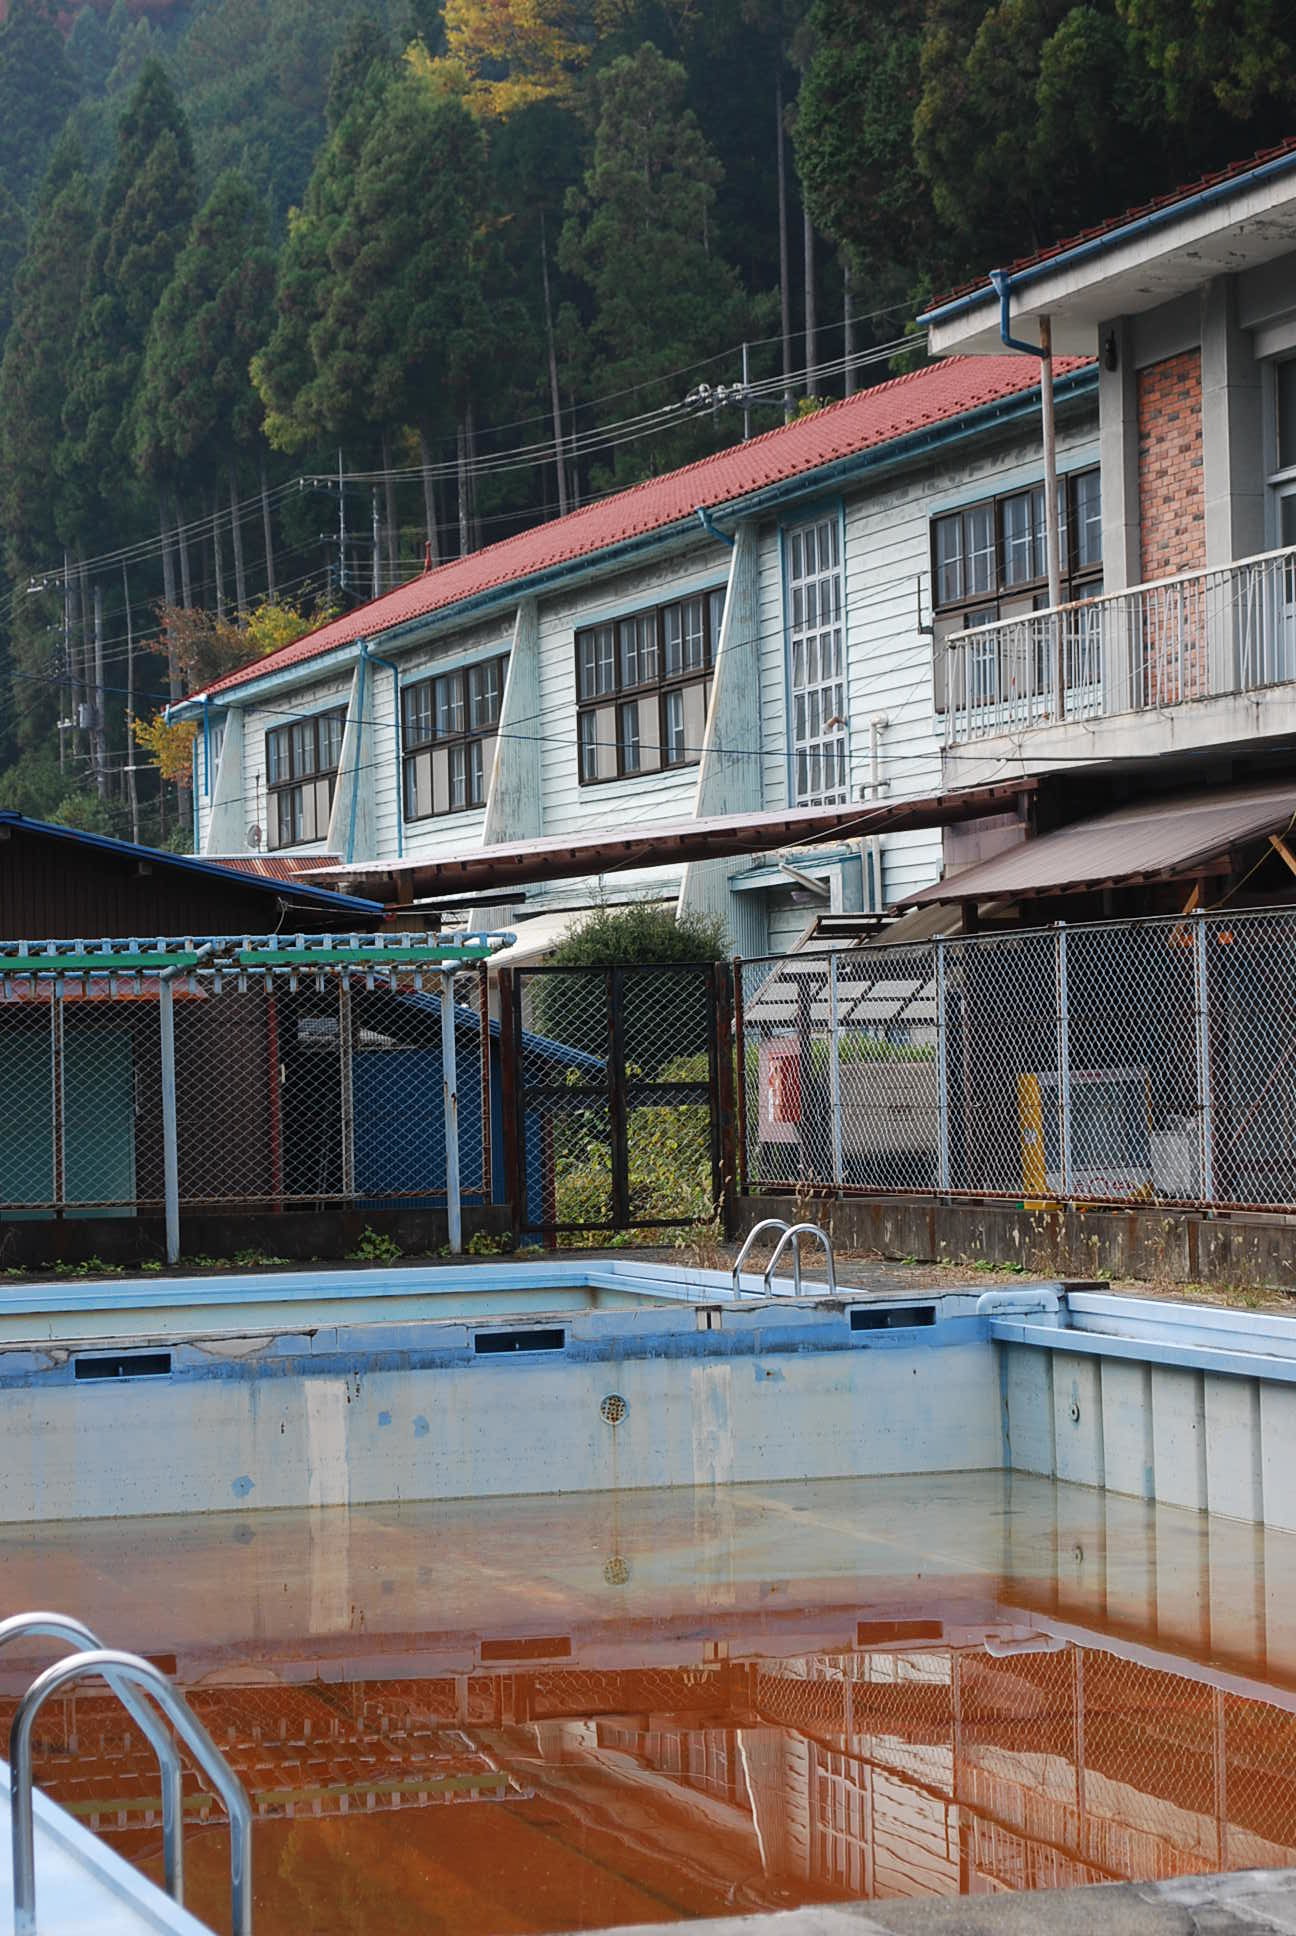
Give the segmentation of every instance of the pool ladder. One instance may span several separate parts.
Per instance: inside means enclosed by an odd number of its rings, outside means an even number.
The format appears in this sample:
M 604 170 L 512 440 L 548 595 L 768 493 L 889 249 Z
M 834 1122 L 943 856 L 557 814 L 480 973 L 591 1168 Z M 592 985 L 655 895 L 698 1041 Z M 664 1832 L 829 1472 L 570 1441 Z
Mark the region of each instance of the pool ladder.
M 775 1229 L 781 1233 L 762 1277 L 766 1295 L 787 1295 L 774 1291 L 773 1278 L 775 1268 L 784 1249 L 791 1248 L 793 1296 L 803 1295 L 800 1242 L 804 1236 L 817 1240 L 824 1254 L 829 1293 L 835 1295 L 837 1291 L 834 1254 L 830 1238 L 821 1226 L 808 1222 L 793 1224 L 778 1218 L 767 1218 L 757 1223 L 748 1234 L 733 1267 L 732 1284 L 734 1298 L 742 1296 L 741 1277 L 743 1264 L 761 1233 Z
M 10 1761 L 14 1936 L 37 1936 L 32 1759 L 32 1736 L 38 1712 L 49 1696 L 79 1679 L 101 1677 L 155 1750 L 161 1775 L 165 1888 L 176 1903 L 183 1905 L 183 1815 L 181 1762 L 169 1730 L 146 1697 L 150 1695 L 187 1745 L 224 1802 L 230 1823 L 232 1936 L 252 1936 L 251 1843 L 252 1814 L 244 1789 L 204 1727 L 169 1680 L 151 1662 L 127 1652 L 105 1648 L 94 1633 L 80 1621 L 42 1610 L 0 1620 L 0 1648 L 19 1638 L 42 1636 L 59 1640 L 73 1650 L 71 1658 L 57 1662 L 37 1676 L 18 1705 L 9 1731 Z

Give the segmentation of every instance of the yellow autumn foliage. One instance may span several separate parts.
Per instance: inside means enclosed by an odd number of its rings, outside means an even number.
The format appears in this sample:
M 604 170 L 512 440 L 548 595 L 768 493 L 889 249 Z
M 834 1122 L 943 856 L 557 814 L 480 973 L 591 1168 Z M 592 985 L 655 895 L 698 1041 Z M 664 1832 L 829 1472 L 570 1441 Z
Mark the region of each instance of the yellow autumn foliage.
M 197 732 L 196 721 L 168 722 L 160 710 L 149 719 L 135 718 L 132 723 L 133 738 L 157 766 L 162 779 L 188 788 L 192 783 L 192 752 Z

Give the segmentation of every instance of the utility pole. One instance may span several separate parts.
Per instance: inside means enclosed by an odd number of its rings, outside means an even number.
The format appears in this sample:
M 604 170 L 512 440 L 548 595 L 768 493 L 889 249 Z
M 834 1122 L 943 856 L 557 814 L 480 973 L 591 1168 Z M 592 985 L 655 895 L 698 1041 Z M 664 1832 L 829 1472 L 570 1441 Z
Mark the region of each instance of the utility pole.
M 94 697 L 91 718 L 92 763 L 94 768 L 97 792 L 102 800 L 107 795 L 106 723 L 104 705 L 104 653 L 102 584 L 97 579 L 94 586 Z
M 378 492 L 376 484 L 372 489 L 372 550 L 371 597 L 376 600 L 380 595 L 381 590 L 380 575 L 380 545 L 381 531 Z
M 749 346 L 745 340 L 742 345 L 743 428 L 743 441 L 749 441 L 751 433 L 751 409 L 749 379 Z
M 66 723 L 71 703 L 70 692 L 71 621 L 70 614 L 70 580 L 68 552 L 65 547 L 63 563 L 63 648 L 59 727 L 59 756 L 60 774 L 64 774 L 66 761 Z
M 139 806 L 136 773 L 134 729 L 134 667 L 133 634 L 129 583 L 126 563 L 123 559 L 122 569 L 126 634 L 126 722 L 128 755 L 125 769 L 126 773 L 133 843 L 138 845 L 140 838 Z
M 346 539 L 345 496 L 343 454 L 340 448 L 338 454 L 338 488 L 339 510 L 338 542 L 339 548 L 339 588 L 344 593 L 347 587 L 346 562 Z

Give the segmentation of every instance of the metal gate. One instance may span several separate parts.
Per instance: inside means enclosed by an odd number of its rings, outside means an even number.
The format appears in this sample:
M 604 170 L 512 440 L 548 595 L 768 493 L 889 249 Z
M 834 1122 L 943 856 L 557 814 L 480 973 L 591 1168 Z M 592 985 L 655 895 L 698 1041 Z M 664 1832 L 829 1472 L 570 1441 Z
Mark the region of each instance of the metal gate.
M 597 967 L 532 967 L 499 972 L 506 1152 L 516 1230 L 520 1236 L 678 1226 L 728 1215 L 733 1186 L 733 1061 L 730 972 L 724 962 Z

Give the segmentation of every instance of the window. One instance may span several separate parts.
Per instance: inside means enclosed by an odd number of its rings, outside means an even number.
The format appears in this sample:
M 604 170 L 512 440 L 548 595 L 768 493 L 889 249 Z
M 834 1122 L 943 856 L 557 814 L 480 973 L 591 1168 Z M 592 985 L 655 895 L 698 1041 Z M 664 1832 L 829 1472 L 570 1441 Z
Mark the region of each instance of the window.
M 724 590 L 712 590 L 576 632 L 579 779 L 585 785 L 692 764 L 700 760 L 714 660 L 723 616 Z
M 484 806 L 500 719 L 507 655 L 499 655 L 462 669 L 430 677 L 404 687 L 401 696 L 404 816 L 411 821 Z
M 1047 604 L 1047 545 L 1043 485 L 980 502 L 932 520 L 932 578 L 936 611 L 952 612 L 959 628 L 1009 615 L 999 611 L 999 599 L 1025 596 L 1031 608 Z M 1059 530 L 1063 603 L 1093 595 L 1101 590 L 1102 548 L 1101 474 L 1096 467 L 1059 479 Z
M 1296 358 L 1276 364 L 1275 371 L 1277 468 L 1282 471 L 1296 469 Z
M 334 796 L 347 710 L 340 707 L 272 729 L 266 733 L 266 766 L 269 814 L 268 846 L 273 849 L 325 840 Z
M 843 595 L 839 520 L 834 514 L 788 532 L 785 539 L 785 565 L 788 596 L 789 645 L 792 728 L 793 792 L 797 804 L 826 804 L 846 799 L 847 738 L 844 663 Z

